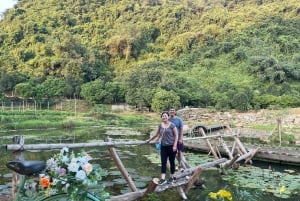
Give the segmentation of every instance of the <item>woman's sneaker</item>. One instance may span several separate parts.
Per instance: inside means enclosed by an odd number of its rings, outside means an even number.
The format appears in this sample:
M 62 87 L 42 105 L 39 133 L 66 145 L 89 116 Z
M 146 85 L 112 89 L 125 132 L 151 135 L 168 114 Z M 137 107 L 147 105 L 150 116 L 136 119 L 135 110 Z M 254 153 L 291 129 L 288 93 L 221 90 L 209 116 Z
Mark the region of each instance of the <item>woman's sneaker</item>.
M 168 184 L 175 183 L 176 182 L 176 178 L 174 177 L 170 177 L 167 182 Z
M 158 184 L 158 185 L 162 185 L 167 183 L 168 182 L 164 179 L 160 179 L 159 183 Z

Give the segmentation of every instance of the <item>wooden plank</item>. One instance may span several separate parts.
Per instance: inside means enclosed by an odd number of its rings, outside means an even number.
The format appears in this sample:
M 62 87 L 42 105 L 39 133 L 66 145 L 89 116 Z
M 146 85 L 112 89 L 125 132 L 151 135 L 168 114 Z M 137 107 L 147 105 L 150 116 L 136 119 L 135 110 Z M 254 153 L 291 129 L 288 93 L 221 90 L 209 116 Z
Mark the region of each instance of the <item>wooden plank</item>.
M 222 163 L 226 162 L 228 160 L 225 158 L 220 158 L 222 159 L 218 159 L 211 162 L 206 162 L 208 163 L 201 164 L 197 166 L 189 168 L 184 170 L 184 172 L 175 172 L 174 176 L 178 179 L 184 177 L 192 175 L 195 170 L 199 168 L 204 169 L 206 169 L 210 167 L 213 167 Z
M 174 177 L 176 177 L 176 182 L 171 184 L 167 184 L 169 183 L 163 185 L 157 186 L 154 192 L 159 193 L 157 192 L 162 192 L 168 189 L 180 186 L 187 184 L 191 175 L 198 169 L 203 169 L 201 170 L 211 167 L 213 167 L 220 164 L 228 160 L 224 158 L 222 158 L 213 161 L 198 165 L 199 166 L 189 168 L 185 170 L 183 171 L 185 172 L 175 172 Z

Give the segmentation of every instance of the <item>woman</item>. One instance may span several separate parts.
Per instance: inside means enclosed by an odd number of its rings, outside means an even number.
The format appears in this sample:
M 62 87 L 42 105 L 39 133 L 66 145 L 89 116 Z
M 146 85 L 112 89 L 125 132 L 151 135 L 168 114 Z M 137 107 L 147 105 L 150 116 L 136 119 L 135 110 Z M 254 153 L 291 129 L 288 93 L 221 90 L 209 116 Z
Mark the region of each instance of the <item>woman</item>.
M 171 183 L 175 182 L 174 174 L 175 170 L 175 159 L 177 151 L 177 147 L 178 135 L 177 129 L 175 125 L 169 121 L 169 116 L 168 112 L 164 112 L 161 114 L 162 122 L 158 127 L 156 134 L 147 140 L 145 141 L 148 143 L 152 140 L 154 139 L 159 140 L 157 139 L 161 138 L 161 149 L 160 153 L 161 157 L 161 178 L 158 185 L 162 185 L 166 183 Z M 165 178 L 166 177 L 167 161 L 167 160 L 169 160 L 170 166 L 170 177 L 167 182 Z

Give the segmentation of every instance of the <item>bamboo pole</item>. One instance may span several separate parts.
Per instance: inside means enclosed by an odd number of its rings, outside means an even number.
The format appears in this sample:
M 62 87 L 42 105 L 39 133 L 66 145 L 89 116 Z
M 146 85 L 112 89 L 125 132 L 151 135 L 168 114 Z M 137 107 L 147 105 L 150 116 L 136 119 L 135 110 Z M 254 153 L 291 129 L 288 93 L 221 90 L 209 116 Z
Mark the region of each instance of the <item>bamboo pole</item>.
M 229 159 L 233 159 L 233 156 L 230 151 L 223 138 L 221 137 L 220 136 L 219 140 L 225 151 L 229 157 Z
M 232 156 L 236 147 L 236 142 L 234 140 L 233 145 L 230 153 Z
M 158 184 L 159 180 L 158 178 L 153 178 L 152 181 L 146 190 L 143 194 L 141 198 L 141 199 L 145 198 L 148 194 L 153 193 Z
M 181 163 L 180 167 L 185 169 L 190 168 L 190 167 L 185 158 L 182 152 L 181 155 Z M 184 193 L 184 191 L 182 187 L 183 186 L 179 186 L 178 185 L 177 190 L 180 195 L 184 200 L 188 198 L 187 197 Z
M 206 143 L 210 149 L 212 154 L 213 154 L 213 155 L 215 159 L 219 159 L 219 158 L 216 153 L 208 139 L 207 137 L 206 140 L 205 138 Z M 199 131 L 203 134 L 201 135 L 206 136 L 205 132 L 202 127 L 201 129 L 200 127 Z
M 252 166 L 252 159 L 259 149 L 259 147 L 258 147 L 255 149 L 251 150 L 251 155 L 245 160 L 245 164 L 247 164 L 249 162 Z
M 183 187 L 182 189 L 179 185 L 177 188 L 177 189 L 180 195 L 183 200 L 187 200 L 187 197 L 183 189 Z
M 184 138 L 185 141 L 199 139 L 206 139 L 210 138 L 223 137 L 231 137 L 239 135 L 237 134 L 217 134 L 215 135 L 211 135 L 207 136 L 206 134 L 206 136 L 196 137 Z M 205 132 L 204 129 L 203 131 Z
M 238 135 L 237 135 L 233 136 L 233 137 L 237 145 L 240 149 L 243 154 L 247 154 L 247 151 L 243 145 L 238 137 Z M 229 131 L 232 132 L 232 130 L 230 126 L 226 126 Z
M 194 185 L 195 181 L 199 180 L 198 179 L 198 176 L 201 174 L 202 170 L 201 168 L 197 168 L 194 172 L 192 176 L 190 177 L 185 189 L 185 193 L 189 193 L 188 192 L 193 185 Z
M 16 196 L 17 188 L 20 182 L 21 175 L 13 171 L 12 182 L 12 196 L 13 200 L 14 200 Z M 21 150 L 16 150 L 14 153 L 14 159 L 17 160 L 24 160 L 25 156 L 24 157 L 24 152 Z M 22 136 L 14 136 L 13 139 L 13 143 L 17 144 L 18 145 L 23 146 L 24 144 L 24 137 Z
M 238 153 L 237 155 L 235 155 L 232 159 L 225 162 L 226 163 L 221 164 L 223 169 L 224 168 L 230 167 L 237 161 L 240 156 Z
M 250 159 L 251 161 L 251 159 L 255 154 L 257 152 L 259 148 L 255 148 L 257 149 L 253 149 L 249 151 L 249 152 L 245 154 L 240 156 L 236 161 L 237 162 L 241 161 L 241 160 L 249 158 L 248 162 Z
M 61 149 L 65 147 L 72 148 L 78 148 L 97 147 L 115 146 L 130 145 L 134 145 L 151 144 L 155 144 L 155 142 L 151 142 L 147 143 L 144 141 L 120 141 L 118 142 L 112 141 L 108 142 L 101 142 L 81 143 L 67 143 L 47 144 L 25 144 L 27 145 L 14 144 L 6 145 L 6 149 L 9 150 L 17 151 L 18 150 L 44 150 L 57 149 Z
M 213 167 L 222 163 L 226 162 L 228 160 L 225 158 L 220 158 L 222 159 L 218 159 L 211 162 L 206 162 L 208 163 L 201 164 L 197 166 L 189 168 L 185 170 L 183 171 L 185 172 L 175 172 L 174 176 L 178 179 L 183 177 L 190 176 L 197 168 L 206 169 L 210 167 Z
M 137 192 L 132 192 L 116 196 L 114 196 L 109 199 L 106 200 L 108 201 L 133 201 L 138 200 L 142 197 L 143 193 L 142 191 L 135 191 Z
M 118 168 L 123 176 L 127 182 L 131 190 L 134 192 L 138 191 L 130 175 L 124 166 L 116 151 L 114 147 L 110 147 L 108 148 L 109 152 Z M 112 139 L 108 138 L 105 140 L 109 141 Z

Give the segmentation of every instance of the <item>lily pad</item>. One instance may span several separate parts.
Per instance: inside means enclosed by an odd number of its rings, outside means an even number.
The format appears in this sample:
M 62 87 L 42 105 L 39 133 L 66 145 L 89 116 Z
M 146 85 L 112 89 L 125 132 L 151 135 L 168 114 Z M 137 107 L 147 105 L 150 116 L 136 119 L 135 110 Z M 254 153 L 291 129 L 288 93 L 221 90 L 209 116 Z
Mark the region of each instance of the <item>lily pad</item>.
M 274 196 L 282 198 L 289 198 L 291 195 L 299 193 L 300 189 L 300 174 L 293 174 L 293 175 L 283 172 L 278 172 L 267 169 L 263 169 L 253 166 L 249 166 L 245 167 L 241 166 L 238 170 L 228 170 L 228 174 L 223 176 L 222 179 L 230 183 L 231 185 L 253 189 L 259 189 L 265 192 L 272 193 Z

